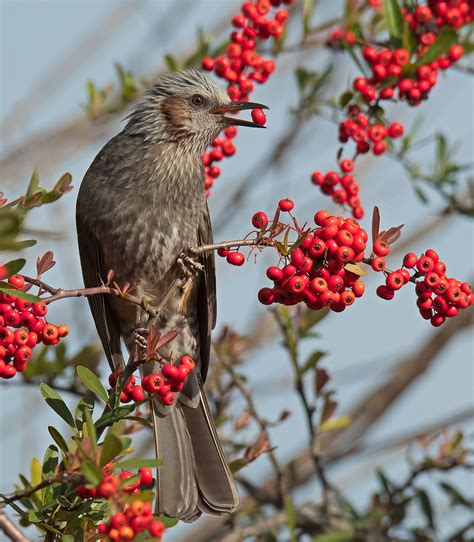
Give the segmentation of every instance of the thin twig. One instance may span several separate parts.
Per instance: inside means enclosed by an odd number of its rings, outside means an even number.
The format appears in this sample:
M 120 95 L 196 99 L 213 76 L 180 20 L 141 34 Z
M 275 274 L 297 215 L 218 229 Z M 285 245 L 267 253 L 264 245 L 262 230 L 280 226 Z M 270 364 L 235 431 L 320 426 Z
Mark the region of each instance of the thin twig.
M 4 511 L 0 510 L 0 530 L 13 542 L 31 542 L 13 522 L 5 513 Z

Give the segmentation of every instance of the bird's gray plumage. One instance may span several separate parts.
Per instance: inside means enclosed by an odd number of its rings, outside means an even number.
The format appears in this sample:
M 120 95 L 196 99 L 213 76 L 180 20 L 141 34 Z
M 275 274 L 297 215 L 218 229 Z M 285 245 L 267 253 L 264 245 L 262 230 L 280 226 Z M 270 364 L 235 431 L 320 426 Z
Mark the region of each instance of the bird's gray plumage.
M 87 287 L 95 286 L 106 280 L 107 272 L 113 268 L 118 284 L 128 282 L 135 286 L 134 295 L 145 296 L 151 305 L 158 304 L 178 273 L 176 259 L 188 247 L 212 242 L 212 231 L 204 192 L 201 154 L 225 125 L 223 117 L 213 114 L 212 109 L 230 103 L 226 94 L 212 79 L 193 69 L 161 76 L 131 114 L 122 132 L 110 140 L 98 154 L 84 177 L 77 201 L 77 230 L 84 281 Z M 175 329 L 180 333 L 169 347 L 175 357 L 189 353 L 197 362 L 197 368 L 190 375 L 176 407 L 165 407 L 158 401 L 153 401 L 153 415 L 157 453 L 164 462 L 158 477 L 158 510 L 171 516 L 190 521 L 203 512 L 218 514 L 233 511 L 238 504 L 238 493 L 219 441 L 203 387 L 208 368 L 211 332 L 216 316 L 214 256 L 211 252 L 200 258 L 204 268 L 184 294 L 171 296 L 161 314 L 154 322 L 160 332 Z M 94 296 L 89 298 L 90 308 L 111 369 L 124 367 L 120 340 L 131 350 L 134 342 L 133 330 L 147 323 L 147 316 L 141 308 L 111 296 Z M 155 372 L 156 366 L 151 362 L 143 366 L 144 375 Z M 196 94 L 205 100 L 197 106 Z

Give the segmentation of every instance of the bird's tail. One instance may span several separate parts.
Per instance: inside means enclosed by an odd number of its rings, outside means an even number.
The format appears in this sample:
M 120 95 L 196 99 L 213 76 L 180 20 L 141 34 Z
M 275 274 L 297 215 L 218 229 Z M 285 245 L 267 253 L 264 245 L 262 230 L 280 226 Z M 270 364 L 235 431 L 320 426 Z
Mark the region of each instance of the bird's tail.
M 166 416 L 161 415 L 158 409 L 154 407 L 154 428 L 157 456 L 163 463 L 158 472 L 157 493 L 157 512 L 186 521 L 194 521 L 202 512 L 214 515 L 233 512 L 240 503 L 236 484 L 223 452 L 204 390 L 201 385 L 199 406 L 195 409 L 178 403 Z

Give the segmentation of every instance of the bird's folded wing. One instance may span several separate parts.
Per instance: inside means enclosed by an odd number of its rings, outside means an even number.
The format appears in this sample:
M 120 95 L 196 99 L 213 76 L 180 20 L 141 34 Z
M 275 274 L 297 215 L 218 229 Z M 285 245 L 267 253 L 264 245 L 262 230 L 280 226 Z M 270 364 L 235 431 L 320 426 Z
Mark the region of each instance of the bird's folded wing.
M 216 319 L 216 290 L 215 267 L 215 259 L 213 250 L 205 253 L 201 257 L 201 261 L 204 266 L 204 273 L 199 285 L 198 298 L 198 316 L 200 341 L 201 369 L 202 380 L 205 381 L 208 369 L 211 344 L 211 331 L 215 327 Z M 207 204 L 198 228 L 198 240 L 200 245 L 211 244 L 213 241 L 212 229 Z
M 116 368 L 117 360 L 117 356 L 121 358 L 120 331 L 104 295 L 95 295 L 87 297 L 101 342 L 110 366 L 112 370 Z M 78 241 L 84 283 L 86 288 L 95 287 L 100 286 L 106 278 L 107 271 L 103 267 L 103 261 L 98 241 L 90 231 L 82 217 L 78 214 L 76 218 Z

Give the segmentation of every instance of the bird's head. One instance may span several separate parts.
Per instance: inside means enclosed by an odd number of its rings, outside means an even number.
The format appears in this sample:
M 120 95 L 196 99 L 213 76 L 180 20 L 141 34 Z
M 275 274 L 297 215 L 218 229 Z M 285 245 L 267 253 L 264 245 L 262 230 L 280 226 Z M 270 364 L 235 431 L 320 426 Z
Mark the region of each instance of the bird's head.
M 265 105 L 249 102 L 231 102 L 228 97 L 226 91 L 208 76 L 194 69 L 189 69 L 178 72 L 168 73 L 160 76 L 131 115 L 126 129 L 132 133 L 140 133 L 151 140 L 173 142 L 193 148 L 202 152 L 225 127 L 232 125 L 263 127 L 253 122 L 231 116 L 239 111 L 260 108 L 268 109 Z

